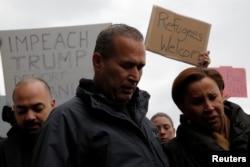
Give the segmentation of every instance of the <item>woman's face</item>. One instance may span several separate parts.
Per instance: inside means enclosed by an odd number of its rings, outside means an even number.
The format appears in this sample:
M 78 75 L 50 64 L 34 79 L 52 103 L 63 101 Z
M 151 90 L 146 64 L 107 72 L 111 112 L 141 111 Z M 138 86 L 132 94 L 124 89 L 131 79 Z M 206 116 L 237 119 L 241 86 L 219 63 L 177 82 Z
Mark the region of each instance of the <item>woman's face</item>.
M 224 109 L 222 91 L 220 91 L 215 81 L 208 77 L 206 77 L 202 79 L 189 84 L 187 87 L 186 93 L 184 95 L 184 103 L 179 106 L 179 107 L 183 113 L 186 117 L 188 119 L 193 123 L 197 125 L 210 131 L 214 131 L 218 132 L 221 128 L 222 124 L 222 117 L 224 114 Z
M 159 116 L 155 117 L 152 121 L 156 126 L 158 130 L 158 132 L 160 136 L 161 143 L 164 143 L 172 139 L 173 137 L 174 139 L 175 133 L 175 128 L 173 127 L 171 122 L 167 117 L 163 116 Z

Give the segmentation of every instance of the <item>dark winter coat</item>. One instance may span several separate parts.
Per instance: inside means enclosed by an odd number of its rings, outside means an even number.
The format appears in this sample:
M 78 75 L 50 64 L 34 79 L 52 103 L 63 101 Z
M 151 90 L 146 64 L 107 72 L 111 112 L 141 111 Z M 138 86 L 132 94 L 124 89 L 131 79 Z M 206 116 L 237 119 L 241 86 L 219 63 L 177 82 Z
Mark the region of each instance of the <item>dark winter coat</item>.
M 93 86 L 92 80 L 80 80 L 80 85 L 77 89 L 76 97 L 57 107 L 52 112 L 47 121 L 42 129 L 37 142 L 35 150 L 33 167 L 168 167 L 168 161 L 160 144 L 159 140 L 156 136 L 157 129 L 152 124 L 146 117 L 148 104 L 149 94 L 138 89 L 132 99 L 127 106 L 131 114 L 131 118 L 123 112 L 120 105 L 110 101 L 104 96 L 96 91 Z
M 209 163 L 211 163 L 212 155 L 220 153 L 224 151 L 214 140 L 211 135 L 206 133 L 197 127 L 193 126 L 181 115 L 180 124 L 177 130 L 176 137 L 164 145 L 164 149 L 167 154 L 169 158 L 170 165 L 176 167 L 199 167 L 210 166 Z M 224 152 L 224 155 L 231 156 L 228 154 L 241 155 L 247 156 L 248 148 L 249 150 L 250 130 L 250 118 L 238 105 L 228 101 L 224 102 L 225 113 L 230 120 L 230 140 L 229 138 L 230 146 L 230 153 Z
M 32 152 L 34 141 L 34 136 L 29 135 L 24 132 L 17 127 L 17 125 L 14 125 L 9 131 L 7 134 L 7 138 L 2 141 L 1 140 L 0 149 L 0 167 L 29 167 L 31 166 L 32 156 Z

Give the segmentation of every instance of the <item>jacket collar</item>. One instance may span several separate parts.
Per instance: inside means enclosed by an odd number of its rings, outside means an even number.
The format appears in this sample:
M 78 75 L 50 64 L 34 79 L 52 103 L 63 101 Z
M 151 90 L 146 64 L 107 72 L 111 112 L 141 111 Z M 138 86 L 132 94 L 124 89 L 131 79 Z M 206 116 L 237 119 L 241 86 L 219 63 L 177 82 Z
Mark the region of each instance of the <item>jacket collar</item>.
M 108 98 L 97 89 L 95 87 L 92 80 L 86 79 L 81 79 L 78 87 L 77 90 L 76 96 L 81 98 L 81 99 L 85 101 L 89 101 L 89 103 L 91 103 L 93 108 L 100 108 L 98 109 L 103 110 L 106 108 L 105 112 L 106 111 L 110 111 L 114 110 L 118 111 L 125 106 L 124 105 L 113 101 Z M 132 110 L 132 117 L 137 118 L 141 117 L 141 115 L 146 115 L 148 107 L 148 101 L 150 97 L 150 95 L 145 91 L 141 90 L 137 87 L 131 99 L 126 105 L 127 109 L 131 112 Z

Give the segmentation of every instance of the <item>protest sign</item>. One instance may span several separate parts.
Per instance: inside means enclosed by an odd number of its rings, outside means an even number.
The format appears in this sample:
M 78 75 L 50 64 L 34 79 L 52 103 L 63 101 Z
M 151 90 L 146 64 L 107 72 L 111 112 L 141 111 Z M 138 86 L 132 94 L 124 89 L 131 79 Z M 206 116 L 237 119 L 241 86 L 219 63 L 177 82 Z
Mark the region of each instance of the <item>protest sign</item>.
M 211 25 L 207 23 L 188 17 L 178 14 L 166 9 L 157 6 L 153 6 L 152 12 L 148 28 L 145 43 L 147 51 L 148 50 L 164 56 L 173 59 L 194 65 L 198 65 L 198 60 L 200 53 L 201 53 L 207 50 L 207 46 L 208 42 Z
M 83 77 L 88 78 L 93 78 L 93 69 L 91 60 L 97 35 L 103 29 L 107 27 L 111 23 L 107 23 L 103 24 L 99 24 L 76 26 L 62 27 L 18 30 L 0 31 L 1 48 L 0 48 L 2 60 L 6 97 L 6 101 L 8 105 L 12 105 L 12 92 L 17 82 L 24 78 L 33 77 L 38 77 L 43 79 L 50 85 L 53 97 L 57 100 L 57 104 L 60 104 L 65 101 L 74 96 L 77 85 L 78 87 L 79 79 Z
M 230 66 L 222 66 L 218 68 L 213 68 L 215 69 L 222 75 L 225 85 L 224 92 L 223 90 L 225 96 L 226 95 L 230 97 L 247 97 L 247 91 L 246 72 L 244 68 L 234 68 Z

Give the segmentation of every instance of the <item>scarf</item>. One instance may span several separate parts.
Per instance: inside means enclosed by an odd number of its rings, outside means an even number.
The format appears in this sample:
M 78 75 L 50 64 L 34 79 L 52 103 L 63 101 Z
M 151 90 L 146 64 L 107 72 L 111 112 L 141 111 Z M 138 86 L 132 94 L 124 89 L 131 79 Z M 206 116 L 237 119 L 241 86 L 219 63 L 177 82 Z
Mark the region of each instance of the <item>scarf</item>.
M 212 132 L 212 135 L 217 144 L 221 146 L 225 151 L 229 151 L 230 149 L 229 137 L 230 131 L 230 122 L 229 118 L 225 115 L 223 115 L 222 120 L 222 126 L 219 132 Z

